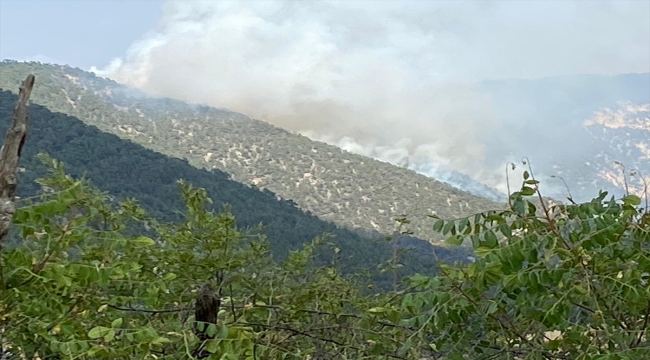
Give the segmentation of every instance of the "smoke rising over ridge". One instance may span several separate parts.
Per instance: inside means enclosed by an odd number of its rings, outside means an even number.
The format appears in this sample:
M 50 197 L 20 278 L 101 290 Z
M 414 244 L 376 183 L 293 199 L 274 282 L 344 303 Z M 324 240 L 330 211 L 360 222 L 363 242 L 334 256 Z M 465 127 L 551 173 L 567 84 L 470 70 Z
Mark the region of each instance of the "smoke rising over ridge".
M 379 1 L 305 2 L 291 1 L 233 2 L 199 1 L 167 1 L 163 6 L 163 14 L 156 27 L 133 44 L 125 56 L 114 60 L 104 68 L 91 71 L 154 94 L 230 109 L 359 153 L 406 166 L 441 178 L 447 171 L 458 170 L 503 191 L 503 163 L 534 154 L 535 148 L 523 146 L 508 148 L 507 142 L 519 133 L 509 131 L 514 124 L 503 121 L 493 97 L 476 89 L 475 83 L 489 79 L 519 78 L 523 79 L 590 73 L 608 75 L 650 71 L 650 3 L 642 1 L 523 1 L 515 2 Z M 540 138 L 554 139 L 549 133 Z M 552 131 L 540 125 L 539 131 Z

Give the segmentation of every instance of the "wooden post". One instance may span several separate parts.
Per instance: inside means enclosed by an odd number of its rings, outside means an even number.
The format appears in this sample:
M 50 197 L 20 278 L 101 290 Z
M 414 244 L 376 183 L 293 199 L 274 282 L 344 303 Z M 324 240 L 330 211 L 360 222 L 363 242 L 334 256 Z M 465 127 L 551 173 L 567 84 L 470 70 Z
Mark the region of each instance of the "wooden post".
M 34 83 L 35 79 L 34 75 L 29 74 L 20 87 L 17 103 L 13 111 L 11 127 L 8 129 L 4 143 L 0 151 L 0 248 L 4 238 L 8 232 L 15 209 L 15 192 L 17 184 L 16 172 L 22 148 L 24 144 L 27 131 L 28 120 L 27 105 Z

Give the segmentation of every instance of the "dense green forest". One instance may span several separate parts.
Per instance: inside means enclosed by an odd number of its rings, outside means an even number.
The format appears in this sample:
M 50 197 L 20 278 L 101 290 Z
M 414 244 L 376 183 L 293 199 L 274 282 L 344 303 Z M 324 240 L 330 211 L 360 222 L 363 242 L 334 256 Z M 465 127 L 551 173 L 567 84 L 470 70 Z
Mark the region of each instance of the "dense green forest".
M 448 262 L 463 260 L 471 253 L 468 249 L 433 246 L 422 240 L 400 236 L 397 241 L 389 242 L 380 234 L 376 233 L 374 238 L 363 237 L 355 232 L 336 226 L 298 208 L 290 201 L 282 201 L 269 191 L 241 184 L 230 179 L 228 175 L 216 169 L 210 171 L 193 167 L 184 160 L 169 157 L 152 151 L 132 142 L 101 131 L 65 114 L 55 113 L 42 106 L 31 104 L 30 109 L 30 127 L 20 164 L 24 171 L 19 173 L 18 195 L 22 197 L 31 197 L 40 191 L 41 186 L 35 182 L 36 178 L 43 175 L 45 169 L 36 156 L 39 152 L 45 152 L 62 161 L 71 175 L 87 177 L 94 185 L 119 199 L 134 198 L 153 216 L 161 220 L 178 220 L 183 206 L 176 183 L 181 178 L 194 185 L 204 188 L 212 199 L 214 208 L 219 209 L 228 203 L 239 227 L 253 229 L 263 224 L 263 232 L 269 239 L 273 253 L 280 258 L 285 257 L 289 250 L 298 248 L 302 244 L 324 233 L 333 234 L 332 242 L 340 249 L 339 265 L 348 271 L 368 269 L 378 276 L 377 266 L 391 258 L 394 245 L 404 244 L 414 250 L 399 252 L 397 261 L 402 264 L 401 274 L 433 271 L 436 258 Z M 0 96 L 0 131 L 5 133 L 17 96 L 7 91 L 1 91 Z M 380 276 L 383 282 L 388 280 L 385 276 Z
M 427 215 L 435 213 L 443 217 L 455 218 L 490 209 L 503 208 L 503 204 L 460 190 L 440 181 L 401 167 L 344 151 L 340 148 L 316 141 L 235 112 L 187 103 L 169 98 L 155 98 L 89 72 L 63 65 L 3 61 L 0 65 L 0 88 L 14 92 L 28 73 L 34 74 L 40 81 L 32 95 L 33 102 L 54 111 L 71 115 L 88 124 L 166 155 L 187 160 L 194 167 L 221 170 L 231 175 L 233 180 L 267 189 L 284 198 L 293 200 L 300 208 L 321 218 L 349 228 L 369 229 L 387 233 L 394 232 L 394 218 L 406 214 L 411 218 L 409 228 L 419 238 L 436 241 L 442 239 L 431 228 Z

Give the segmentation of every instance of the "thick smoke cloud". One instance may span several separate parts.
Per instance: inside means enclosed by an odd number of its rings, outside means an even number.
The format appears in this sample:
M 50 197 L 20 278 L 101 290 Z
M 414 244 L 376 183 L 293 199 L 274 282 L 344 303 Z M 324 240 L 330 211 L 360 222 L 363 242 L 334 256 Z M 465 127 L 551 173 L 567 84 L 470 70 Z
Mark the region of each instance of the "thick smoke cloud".
M 471 83 L 488 79 L 541 77 L 584 73 L 609 74 L 650 71 L 650 5 L 643 1 L 506 1 L 502 2 L 468 1 L 321 1 L 315 2 L 281 1 L 242 2 L 178 0 L 164 3 L 162 17 L 156 27 L 131 46 L 127 54 L 95 72 L 154 94 L 231 109 L 354 151 L 442 176 L 444 171 L 459 170 L 503 191 L 503 164 L 522 155 L 497 151 L 484 140 L 508 130 L 495 114 L 491 99 L 473 90 Z

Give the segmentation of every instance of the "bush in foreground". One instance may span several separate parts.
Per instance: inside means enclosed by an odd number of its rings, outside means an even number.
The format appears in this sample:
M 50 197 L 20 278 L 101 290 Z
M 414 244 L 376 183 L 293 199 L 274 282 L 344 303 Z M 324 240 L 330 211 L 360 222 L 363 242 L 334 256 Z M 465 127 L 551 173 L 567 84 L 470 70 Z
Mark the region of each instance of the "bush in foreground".
M 21 231 L 21 246 L 3 249 L 0 255 L 0 340 L 4 351 L 40 359 L 396 359 L 650 359 L 649 319 L 650 315 L 650 219 L 647 209 L 639 208 L 640 198 L 630 195 L 620 200 L 606 199 L 606 192 L 589 203 L 535 207 L 529 198 L 537 193 L 537 182 L 526 174 L 521 189 L 510 197 L 510 210 L 483 213 L 453 221 L 437 219 L 433 228 L 449 236 L 448 243 L 471 242 L 477 258 L 472 264 L 442 265 L 438 277 L 416 275 L 405 278 L 403 290 L 368 296 L 351 278 L 341 276 L 335 266 L 317 267 L 310 260 L 317 246 L 328 246 L 326 236 L 314 240 L 279 263 L 273 262 L 263 237 L 238 230 L 228 210 L 216 214 L 205 209 L 209 200 L 203 190 L 180 181 L 181 194 L 186 204 L 184 219 L 177 223 L 160 223 L 148 217 L 132 199 L 117 203 L 80 181 L 67 176 L 58 162 L 51 160 L 50 176 L 41 183 L 52 191 L 15 212 L 14 225 Z

